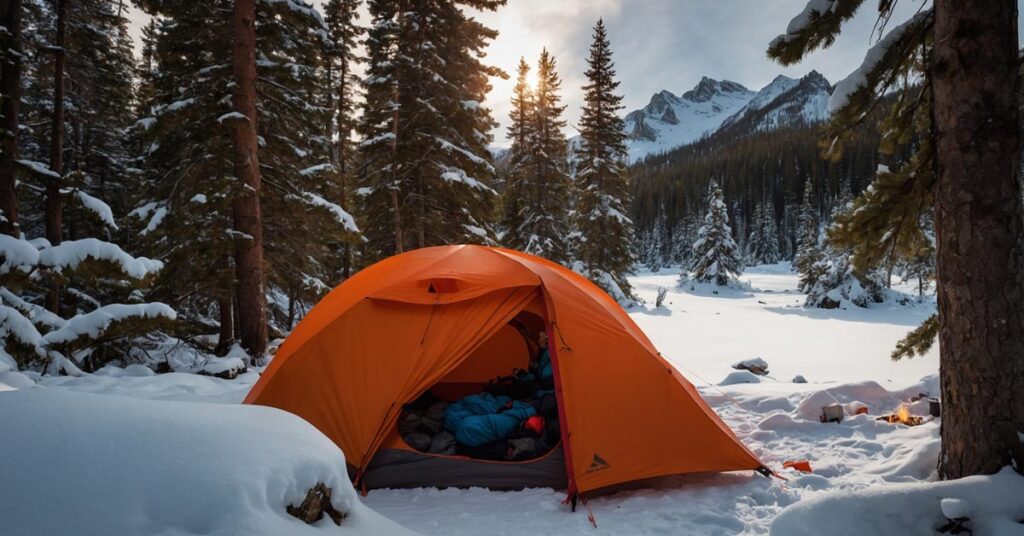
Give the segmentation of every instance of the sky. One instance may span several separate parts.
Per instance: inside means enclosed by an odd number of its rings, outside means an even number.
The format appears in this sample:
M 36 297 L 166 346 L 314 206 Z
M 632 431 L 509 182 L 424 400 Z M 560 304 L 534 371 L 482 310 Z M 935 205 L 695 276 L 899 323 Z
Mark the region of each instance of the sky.
M 568 123 L 567 135 L 573 136 L 580 111 L 586 61 L 593 24 L 602 17 L 607 27 L 626 112 L 645 106 L 655 92 L 666 90 L 678 95 L 695 86 L 702 76 L 738 82 L 756 91 L 780 74 L 798 78 L 815 69 L 834 83 L 856 69 L 876 36 L 871 32 L 875 22 L 874 2 L 866 2 L 855 19 L 848 22 L 832 48 L 814 53 L 799 64 L 785 68 L 767 59 L 765 52 L 770 41 L 785 30 L 789 20 L 802 10 L 807 0 L 509 0 L 507 5 L 494 12 L 477 13 L 476 17 L 500 34 L 489 46 L 487 61 L 510 74 L 509 80 L 495 79 L 486 103 L 502 126 L 494 131 L 496 147 L 507 146 L 505 137 L 515 70 L 521 55 L 533 66 L 544 46 L 556 57 Z M 903 0 L 889 27 L 894 27 L 920 7 L 922 0 Z M 313 0 L 318 6 L 326 0 Z

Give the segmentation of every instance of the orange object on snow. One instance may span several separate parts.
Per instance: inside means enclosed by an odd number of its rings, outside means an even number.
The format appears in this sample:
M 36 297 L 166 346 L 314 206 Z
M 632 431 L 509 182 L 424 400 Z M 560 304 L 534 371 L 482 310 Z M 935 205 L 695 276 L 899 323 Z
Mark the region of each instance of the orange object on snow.
M 856 409 L 854 413 L 855 415 L 868 414 L 868 408 L 865 406 L 861 406 Z
M 787 461 L 783 463 L 783 468 L 790 468 L 800 472 L 809 473 L 813 472 L 808 460 L 800 460 L 798 461 Z
M 404 443 L 395 426 L 404 406 L 428 391 L 470 393 L 496 374 L 508 374 L 512 366 L 526 368 L 530 352 L 509 322 L 548 333 L 562 439 L 561 446 L 538 460 L 525 462 L 536 470 L 556 471 L 571 495 L 623 482 L 663 475 L 712 471 L 763 470 L 764 465 L 726 426 L 692 386 L 659 352 L 619 305 L 602 290 L 577 273 L 542 258 L 510 250 L 478 246 L 440 246 L 415 250 L 386 259 L 357 273 L 326 296 L 291 333 L 244 402 L 275 407 L 300 415 L 341 447 L 358 482 L 374 486 L 474 485 L 523 488 L 534 481 L 499 472 L 521 464 L 419 453 Z M 429 458 L 437 462 L 431 471 L 409 462 Z M 441 478 L 467 468 L 455 485 Z M 373 479 L 374 471 L 381 475 L 392 464 L 391 480 Z

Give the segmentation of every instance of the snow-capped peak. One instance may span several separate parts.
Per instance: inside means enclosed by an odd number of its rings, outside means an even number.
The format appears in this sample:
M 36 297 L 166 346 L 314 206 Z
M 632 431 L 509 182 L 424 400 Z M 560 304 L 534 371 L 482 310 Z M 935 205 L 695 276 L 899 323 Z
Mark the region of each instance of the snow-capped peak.
M 820 122 L 828 118 L 828 100 L 833 87 L 818 71 L 812 71 L 799 80 L 780 75 L 758 92 L 743 109 L 724 121 L 718 130 L 723 130 L 739 125 L 745 131 L 763 131 L 801 124 Z
M 750 90 L 738 83 L 726 80 L 718 81 L 704 76 L 694 88 L 682 94 L 682 98 L 695 102 L 706 102 L 721 94 L 734 93 L 744 94 L 749 92 Z
M 694 141 L 718 128 L 724 119 L 735 113 L 748 103 L 756 94 L 738 83 L 726 80 L 720 81 L 703 76 L 695 87 L 679 96 L 665 90 L 655 93 L 644 108 L 629 113 L 626 117 L 626 131 L 630 139 L 630 160 L 635 160 L 652 153 L 662 152 Z

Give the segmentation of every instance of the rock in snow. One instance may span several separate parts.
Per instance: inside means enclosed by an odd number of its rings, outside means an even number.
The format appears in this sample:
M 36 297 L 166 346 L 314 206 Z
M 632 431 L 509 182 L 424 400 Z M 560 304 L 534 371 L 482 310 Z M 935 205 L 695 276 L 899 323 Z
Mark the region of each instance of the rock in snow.
M 763 358 L 754 358 L 741 361 L 733 364 L 731 368 L 738 370 L 746 370 L 758 375 L 763 376 L 768 374 L 768 364 Z
M 409 534 L 406 530 L 369 509 L 359 501 L 347 475 L 344 456 L 338 447 L 303 419 L 269 407 L 141 400 L 79 393 L 50 388 L 0 393 L 0 532 L 7 534 L 267 534 Z M 348 515 L 339 528 L 327 517 L 310 526 L 286 513 L 288 504 L 300 504 L 309 489 L 321 481 L 333 490 L 331 504 Z

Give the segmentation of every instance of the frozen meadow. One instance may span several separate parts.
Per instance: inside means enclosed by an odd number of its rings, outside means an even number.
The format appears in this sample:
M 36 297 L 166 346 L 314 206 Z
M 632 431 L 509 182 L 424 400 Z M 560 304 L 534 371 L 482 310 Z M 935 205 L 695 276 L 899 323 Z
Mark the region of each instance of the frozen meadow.
M 0 481 L 0 534 L 91 532 L 154 534 L 402 533 L 402 526 L 422 534 L 779 534 L 933 534 L 954 514 L 970 517 L 975 536 L 1024 534 L 1024 479 L 1010 471 L 948 483 L 933 483 L 939 447 L 939 422 L 930 419 L 926 399 L 907 404 L 911 414 L 925 416 L 927 423 L 912 428 L 875 419 L 922 395 L 938 396 L 937 353 L 894 364 L 888 357 L 896 341 L 934 311 L 933 299 L 838 310 L 805 309 L 788 264 L 749 269 L 740 288 L 677 285 L 676 270 L 637 274 L 631 281 L 646 304 L 632 308 L 631 316 L 743 440 L 787 481 L 746 473 L 677 476 L 633 484 L 589 500 L 598 528 L 592 527 L 583 508 L 572 514 L 561 502 L 565 493 L 546 488 L 500 493 L 479 489 L 377 490 L 358 500 L 345 479 L 341 453 L 308 424 L 277 410 L 237 406 L 259 375 L 253 370 L 233 380 L 178 373 L 155 375 L 144 366 L 112 367 L 84 377 L 47 377 L 0 369 L 0 399 L 0 474 L 15 476 Z M 309 528 L 285 513 L 283 508 L 319 480 L 335 486 L 335 504 L 352 512 L 339 529 L 326 519 Z M 761 357 L 769 366 L 768 376 L 734 375 L 733 362 Z M 838 401 L 848 412 L 842 423 L 818 423 L 821 406 Z M 812 474 L 781 468 L 790 460 L 809 460 Z M 653 305 L 659 287 L 670 288 L 662 308 Z M 144 400 L 128 404 L 118 396 Z M 792 382 L 799 374 L 807 383 Z

